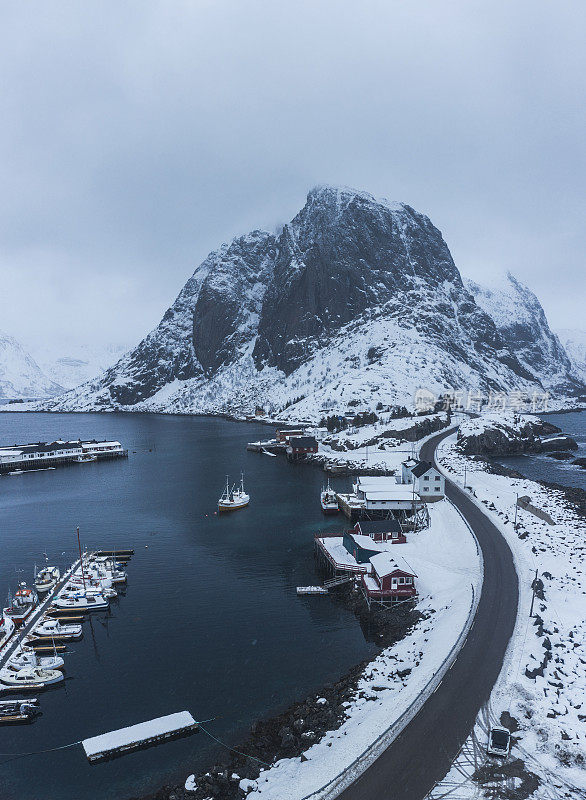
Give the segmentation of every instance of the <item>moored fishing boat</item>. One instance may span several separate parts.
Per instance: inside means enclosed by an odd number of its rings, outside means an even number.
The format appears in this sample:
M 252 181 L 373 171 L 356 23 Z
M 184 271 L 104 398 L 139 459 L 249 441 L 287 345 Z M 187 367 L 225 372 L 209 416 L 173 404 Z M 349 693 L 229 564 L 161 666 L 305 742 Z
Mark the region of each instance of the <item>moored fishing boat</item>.
M 101 595 L 85 591 L 79 592 L 62 592 L 53 600 L 53 607 L 69 611 L 74 610 L 83 612 L 107 609 L 109 605 L 108 600 Z
M 27 587 L 25 582 L 21 582 L 17 591 L 9 606 L 4 609 L 4 616 L 12 619 L 16 626 L 22 625 L 29 617 L 36 605 L 38 598 L 35 591 Z
M 227 476 L 225 489 L 218 502 L 218 508 L 219 512 L 226 512 L 235 510 L 248 506 L 251 497 L 245 492 L 244 487 L 243 474 L 242 472 L 240 487 L 233 486 L 231 490 L 229 488 L 229 481 Z
M 333 514 L 338 513 L 339 507 L 336 493 L 331 489 L 330 484 L 328 479 L 327 487 L 322 489 L 320 496 L 320 502 L 323 513 L 328 514 Z
M 38 625 L 34 629 L 34 635 L 38 637 L 50 637 L 56 639 L 79 639 L 82 635 L 82 624 L 61 624 L 59 620 L 50 618 L 46 618 Z
M 64 677 L 63 673 L 57 670 L 45 669 L 41 667 L 27 667 L 20 669 L 7 666 L 0 670 L 0 682 L 5 690 L 8 687 L 22 689 L 34 688 L 36 689 L 40 688 L 63 681 Z
M 14 621 L 9 617 L 2 616 L 0 620 L 0 653 L 14 632 L 16 627 Z
M 36 574 L 34 584 L 35 590 L 39 593 L 46 593 L 52 590 L 56 585 L 60 578 L 60 572 L 58 567 L 54 566 L 47 566 L 43 568 Z
M 14 699 L 16 700 L 4 700 L 0 701 L 0 724 L 4 724 L 26 722 L 32 721 L 35 717 L 41 713 L 39 707 L 37 698 L 31 698 L 27 700 Z
M 65 663 L 62 657 L 56 655 L 50 656 L 38 656 L 33 649 L 26 648 L 18 649 L 9 659 L 8 664 L 19 669 L 38 666 L 47 669 L 62 669 Z

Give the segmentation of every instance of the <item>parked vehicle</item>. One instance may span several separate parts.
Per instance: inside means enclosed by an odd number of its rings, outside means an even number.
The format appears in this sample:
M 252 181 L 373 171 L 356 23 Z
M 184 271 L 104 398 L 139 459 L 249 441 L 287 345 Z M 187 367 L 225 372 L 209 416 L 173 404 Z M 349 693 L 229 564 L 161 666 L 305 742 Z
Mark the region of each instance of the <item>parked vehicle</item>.
M 487 754 L 499 757 L 507 757 L 509 753 L 511 744 L 511 735 L 508 729 L 498 726 L 496 726 L 490 729 L 488 740 L 487 750 Z

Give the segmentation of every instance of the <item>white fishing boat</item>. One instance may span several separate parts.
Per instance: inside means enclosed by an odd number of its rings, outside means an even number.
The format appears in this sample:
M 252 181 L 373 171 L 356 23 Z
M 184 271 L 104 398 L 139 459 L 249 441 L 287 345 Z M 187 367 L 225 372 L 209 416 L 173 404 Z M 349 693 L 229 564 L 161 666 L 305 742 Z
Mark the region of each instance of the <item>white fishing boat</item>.
M 27 667 L 20 669 L 14 669 L 9 666 L 0 669 L 0 682 L 5 690 L 6 687 L 22 689 L 29 688 L 41 688 L 64 680 L 64 674 L 58 670 L 46 669 L 39 667 Z
M 117 592 L 112 588 L 111 581 L 106 578 L 90 578 L 86 573 L 84 577 L 74 576 L 70 579 L 64 588 L 65 592 L 79 592 L 85 589 L 86 594 L 101 595 L 106 598 L 111 599 L 117 597 Z
M 0 701 L 0 724 L 28 722 L 41 713 L 39 707 L 37 698 L 31 698 L 27 700 L 20 699 Z
M 109 605 L 109 601 L 100 594 L 93 594 L 89 592 L 67 592 L 63 591 L 54 600 L 52 605 L 56 608 L 66 610 L 74 610 L 82 612 L 107 609 Z
M 42 622 L 35 627 L 33 632 L 35 636 L 44 637 L 50 637 L 56 639 L 79 639 L 82 635 L 82 624 L 62 624 L 59 620 L 51 618 L 45 618 Z
M 2 616 L 2 618 L 0 621 L 0 653 L 14 632 L 16 627 L 14 621 L 9 617 Z
M 40 656 L 32 649 L 19 647 L 9 659 L 7 664 L 19 669 L 38 666 L 47 669 L 59 669 L 63 668 L 65 663 L 63 658 L 57 655 L 49 656 Z
M 54 566 L 47 566 L 43 568 L 35 575 L 34 586 L 37 592 L 43 594 L 53 590 L 60 578 L 60 571 L 58 567 Z
M 92 454 L 86 453 L 85 454 L 79 455 L 76 457 L 75 461 L 78 463 L 84 463 L 97 461 L 97 456 Z
M 236 484 L 229 490 L 229 480 L 227 475 L 226 486 L 224 491 L 218 502 L 218 508 L 219 512 L 225 512 L 232 511 L 248 506 L 251 497 L 245 492 L 244 487 L 243 474 L 242 472 L 240 485 L 237 489 Z
M 268 456 L 273 457 L 277 457 L 277 454 L 271 452 L 264 448 L 261 448 L 261 453 Z
M 38 598 L 35 591 L 27 587 L 25 582 L 21 582 L 13 598 L 9 598 L 10 602 L 8 607 L 4 608 L 4 616 L 12 619 L 17 627 L 22 625 L 29 617 L 36 605 Z
M 336 493 L 331 489 L 330 484 L 328 479 L 327 487 L 322 489 L 320 496 L 320 502 L 322 510 L 324 514 L 333 514 L 338 513 L 339 507 Z

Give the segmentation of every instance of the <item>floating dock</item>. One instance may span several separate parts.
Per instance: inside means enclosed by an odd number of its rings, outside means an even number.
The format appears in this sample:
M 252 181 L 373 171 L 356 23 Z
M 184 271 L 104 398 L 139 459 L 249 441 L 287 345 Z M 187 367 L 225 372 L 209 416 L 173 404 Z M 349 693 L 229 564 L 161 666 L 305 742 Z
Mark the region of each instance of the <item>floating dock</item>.
M 132 750 L 156 744 L 167 739 L 190 734 L 197 729 L 198 724 L 188 711 L 183 711 L 83 740 L 82 745 L 89 761 L 94 762 L 105 759 L 116 757 Z
M 320 586 L 299 586 L 296 591 L 298 595 L 328 595 L 328 589 L 324 587 Z

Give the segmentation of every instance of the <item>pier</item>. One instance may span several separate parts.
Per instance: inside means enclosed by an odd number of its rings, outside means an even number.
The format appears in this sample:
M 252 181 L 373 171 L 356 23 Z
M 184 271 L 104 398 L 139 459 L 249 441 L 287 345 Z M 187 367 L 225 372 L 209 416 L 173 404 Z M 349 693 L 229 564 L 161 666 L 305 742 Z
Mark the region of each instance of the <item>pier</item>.
M 82 745 L 89 761 L 94 762 L 118 756 L 133 750 L 153 745 L 168 739 L 191 734 L 197 730 L 198 724 L 188 711 L 182 711 L 103 734 L 83 740 Z

